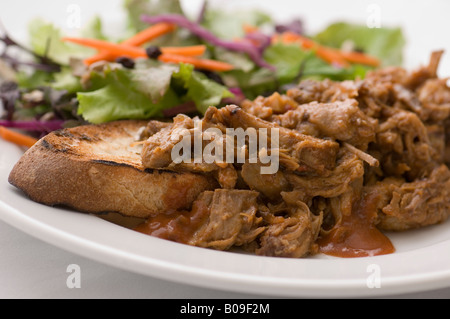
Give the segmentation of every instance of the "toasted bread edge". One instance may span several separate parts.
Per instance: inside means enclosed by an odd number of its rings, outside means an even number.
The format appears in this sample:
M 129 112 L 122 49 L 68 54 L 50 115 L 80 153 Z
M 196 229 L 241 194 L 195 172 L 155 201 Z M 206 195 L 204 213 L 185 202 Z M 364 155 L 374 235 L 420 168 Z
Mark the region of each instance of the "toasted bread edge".
M 50 206 L 65 206 L 81 212 L 97 214 L 112 212 L 119 213 L 125 216 L 144 218 L 158 214 L 179 210 L 188 209 L 201 192 L 216 188 L 216 181 L 211 177 L 198 174 L 155 170 L 149 171 L 119 160 L 113 160 L 96 159 L 93 154 L 79 154 L 59 149 L 54 145 L 62 138 L 67 138 L 71 131 L 62 131 L 67 134 L 51 133 L 39 141 L 22 156 L 11 171 L 8 179 L 9 183 L 19 189 L 32 200 Z M 117 124 L 86 128 L 86 132 L 96 131 L 97 138 L 107 131 L 110 136 L 112 129 L 117 129 Z M 83 127 L 78 127 L 77 132 L 83 131 Z

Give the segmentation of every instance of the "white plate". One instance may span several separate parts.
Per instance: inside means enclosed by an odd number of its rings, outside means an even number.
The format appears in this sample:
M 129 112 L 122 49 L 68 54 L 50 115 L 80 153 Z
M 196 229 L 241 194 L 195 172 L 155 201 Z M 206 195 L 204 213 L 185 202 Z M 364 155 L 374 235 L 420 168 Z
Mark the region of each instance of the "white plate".
M 270 296 L 309 297 L 353 297 L 376 296 L 414 292 L 450 287 L 450 221 L 443 224 L 405 233 L 389 235 L 397 249 L 396 253 L 390 255 L 366 258 L 348 259 L 333 258 L 321 255 L 306 259 L 293 259 L 262 257 L 230 252 L 222 252 L 178 244 L 137 233 L 92 216 L 62 209 L 47 207 L 31 201 L 6 181 L 10 171 L 23 152 L 20 148 L 0 140 L 0 218 L 21 230 L 46 242 L 91 259 L 126 270 L 171 281 L 231 291 L 253 293 Z M 437 0 L 426 6 L 434 6 L 433 14 L 428 18 L 420 2 L 378 0 L 377 4 L 383 25 L 403 25 L 409 42 L 406 60 L 408 67 L 426 63 L 431 50 L 443 48 L 450 49 L 445 33 L 449 28 L 449 21 L 445 15 L 449 10 L 449 2 Z M 297 1 L 276 1 L 245 1 L 246 6 L 260 6 L 279 17 L 295 16 L 299 14 L 306 18 L 307 25 L 318 30 L 332 20 L 353 20 L 364 21 L 371 13 L 374 1 L 343 2 L 317 0 L 299 5 Z M 39 14 L 64 26 L 67 8 L 71 1 L 59 1 L 57 5 L 44 5 L 42 0 L 36 10 L 23 11 L 22 7 L 31 3 L 24 0 L 18 0 L 11 3 L 0 5 L 4 25 L 14 34 L 21 32 L 29 19 Z M 96 1 L 104 16 L 111 14 L 116 19 L 120 5 L 115 1 Z M 100 11 L 91 6 L 91 1 L 77 1 L 81 8 L 84 22 L 90 14 Z M 441 67 L 441 75 L 449 75 L 449 60 L 446 56 Z M 189 0 L 183 3 L 195 4 L 198 9 L 198 1 Z M 239 6 L 243 2 L 227 0 Z M 20 11 L 21 19 L 15 18 Z M 399 11 L 403 18 L 399 21 Z
M 450 222 L 428 228 L 390 236 L 398 251 L 394 254 L 374 257 L 351 259 L 334 258 L 321 255 L 313 258 L 297 259 L 263 257 L 231 252 L 222 252 L 179 244 L 141 234 L 103 220 L 97 217 L 64 209 L 48 207 L 29 200 L 19 191 L 7 183 L 7 179 L 10 171 L 23 152 L 20 148 L 0 140 L 0 218 L 19 229 L 46 242 L 91 259 L 126 270 L 167 280 L 200 286 L 238 292 L 254 293 L 269 296 L 310 297 L 350 297 L 377 296 L 422 291 L 450 286 Z

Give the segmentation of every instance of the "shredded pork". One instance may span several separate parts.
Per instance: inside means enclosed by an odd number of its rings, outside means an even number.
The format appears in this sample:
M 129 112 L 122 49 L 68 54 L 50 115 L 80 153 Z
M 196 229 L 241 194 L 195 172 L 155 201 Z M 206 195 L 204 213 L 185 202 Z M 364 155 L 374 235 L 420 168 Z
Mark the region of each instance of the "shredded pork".
M 223 250 L 238 246 L 259 255 L 297 258 L 312 255 L 319 251 L 317 239 L 340 226 L 355 210 L 355 203 L 361 203 L 361 194 L 372 194 L 377 200 L 368 213 L 370 225 L 381 230 L 400 231 L 440 223 L 447 219 L 450 213 L 450 93 L 447 79 L 437 78 L 437 72 L 441 51 L 432 54 L 429 64 L 411 73 L 397 66 L 373 71 L 361 80 L 339 82 L 306 80 L 284 94 L 276 93 L 268 97 L 259 97 L 253 101 L 246 100 L 240 106 L 230 105 L 218 109 L 211 106 L 201 120 L 203 133 L 207 128 L 214 128 L 223 133 L 229 128 L 279 129 L 279 144 L 266 151 L 279 153 L 280 166 L 276 174 L 260 175 L 261 162 L 251 162 L 247 156 L 243 163 L 173 163 L 170 157 L 171 151 L 180 140 L 179 129 L 186 129 L 191 140 L 195 138 L 194 119 L 181 115 L 177 116 L 172 124 L 156 124 L 152 121 L 145 131 L 145 141 L 142 157 L 146 168 L 211 174 L 217 179 L 218 190 L 205 192 L 193 205 L 194 211 L 201 201 L 209 216 L 192 231 L 192 237 L 186 242 L 192 245 Z M 222 137 L 224 150 L 229 142 L 225 133 Z

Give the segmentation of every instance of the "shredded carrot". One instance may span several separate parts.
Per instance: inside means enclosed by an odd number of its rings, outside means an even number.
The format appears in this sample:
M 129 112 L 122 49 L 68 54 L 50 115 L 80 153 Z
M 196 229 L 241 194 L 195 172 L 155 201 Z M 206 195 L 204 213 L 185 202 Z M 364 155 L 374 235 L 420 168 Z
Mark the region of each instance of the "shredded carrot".
M 300 44 L 303 48 L 308 49 L 310 49 L 318 46 L 314 41 L 308 38 L 290 31 L 286 31 L 281 34 L 280 40 L 285 43 L 296 43 Z
M 364 53 L 353 51 L 348 52 L 342 51 L 341 50 L 341 54 L 343 58 L 350 62 L 355 63 L 363 64 L 372 66 L 376 66 L 375 67 L 380 65 L 380 60 L 377 58 Z
M 34 138 L 24 134 L 14 131 L 13 131 L 2 126 L 0 126 L 0 137 L 1 137 L 5 140 L 16 144 L 22 146 L 30 147 L 34 145 L 38 140 Z
M 162 54 L 158 59 L 163 62 L 179 63 L 180 62 L 192 64 L 196 67 L 213 71 L 227 71 L 235 68 L 232 65 L 224 62 L 213 60 L 196 58 L 192 56 L 172 53 L 173 52 L 183 53 L 182 49 L 185 50 L 190 53 L 195 52 L 200 48 L 200 52 L 204 49 L 199 46 L 194 46 L 194 48 L 183 47 L 184 49 L 168 48 L 169 49 L 161 48 Z M 134 58 L 143 57 L 147 57 L 146 50 L 141 48 L 112 43 L 105 41 L 93 39 L 73 38 L 66 37 L 62 40 L 94 48 L 107 51 L 116 56 L 128 56 Z
M 116 44 L 101 40 L 80 38 L 69 38 L 67 37 L 62 40 L 67 41 L 94 48 L 100 50 L 107 51 L 109 55 L 113 57 L 126 56 L 133 58 L 148 57 L 145 49 L 139 47 L 135 47 L 121 44 Z M 161 52 L 164 54 L 173 54 L 192 57 L 197 56 L 203 55 L 207 47 L 204 45 L 193 45 L 195 46 L 177 47 L 161 47 Z
M 333 49 L 322 46 L 316 43 L 312 40 L 308 38 L 298 34 L 291 32 L 287 31 L 282 33 L 280 40 L 284 43 L 294 43 L 299 44 L 302 48 L 315 50 L 316 54 L 321 58 L 327 62 L 333 64 L 343 67 L 349 66 L 349 63 L 342 57 L 338 51 Z
M 322 46 L 318 46 L 316 49 L 316 54 L 321 58 L 327 62 L 341 67 L 349 67 L 350 65 L 342 56 L 338 50 L 336 50 Z
M 161 54 L 158 59 L 163 62 L 168 63 L 186 63 L 191 64 L 198 68 L 213 71 L 228 71 L 233 69 L 234 67 L 233 65 L 223 62 L 215 60 L 205 59 L 201 59 L 193 57 L 179 55 L 173 54 Z
M 173 31 L 176 29 L 176 25 L 165 23 L 160 23 L 153 25 L 146 29 L 138 33 L 132 37 L 122 42 L 122 44 L 133 46 L 140 46 L 163 35 Z
M 279 42 L 286 43 L 296 43 L 300 45 L 305 49 L 311 49 L 315 50 L 317 55 L 324 60 L 329 63 L 338 65 L 342 67 L 349 67 L 349 62 L 354 63 L 358 63 L 373 66 L 378 66 L 381 62 L 376 58 L 371 56 L 363 53 L 351 51 L 352 52 L 347 52 L 332 48 L 317 44 L 317 43 L 310 39 L 301 35 L 291 32 L 287 31 L 276 35 L 271 38 L 273 43 Z
M 146 53 L 144 49 L 136 47 L 118 44 L 112 43 L 106 41 L 94 39 L 78 38 L 65 37 L 61 40 L 65 41 L 70 42 L 89 47 L 94 48 L 101 51 L 106 51 L 113 55 L 118 56 L 126 55 L 133 58 L 141 57 L 145 57 Z
M 158 23 L 147 28 L 128 39 L 123 41 L 121 44 L 125 45 L 134 46 L 140 46 L 163 35 L 171 32 L 176 29 L 176 25 L 165 23 Z M 90 65 L 98 61 L 105 60 L 110 61 L 117 57 L 110 54 L 112 53 L 106 51 L 100 52 L 93 56 L 84 60 L 85 64 Z
M 162 54 L 163 53 L 172 54 L 176 54 L 186 56 L 200 56 L 204 54 L 206 50 L 206 46 L 204 45 L 192 45 L 194 46 L 178 47 L 161 47 Z
M 106 51 L 101 51 L 91 57 L 84 59 L 84 64 L 89 65 L 99 61 L 112 61 L 114 58 L 115 57 L 108 52 Z

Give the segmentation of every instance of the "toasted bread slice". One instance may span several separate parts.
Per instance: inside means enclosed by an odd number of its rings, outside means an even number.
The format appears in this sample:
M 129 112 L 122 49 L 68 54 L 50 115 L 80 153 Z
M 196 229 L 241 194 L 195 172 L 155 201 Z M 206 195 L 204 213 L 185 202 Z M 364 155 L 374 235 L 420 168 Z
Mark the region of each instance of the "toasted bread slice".
M 140 121 L 120 121 L 99 125 L 88 125 L 52 132 L 40 140 L 23 155 L 10 173 L 9 182 L 21 190 L 34 201 L 52 206 L 63 205 L 86 213 L 99 213 L 114 212 L 129 216 L 143 218 L 170 211 L 188 208 L 201 192 L 216 188 L 216 182 L 212 177 L 196 174 L 154 170 L 147 170 L 142 166 L 140 153 L 142 146 L 135 143 L 139 130 L 147 123 Z

